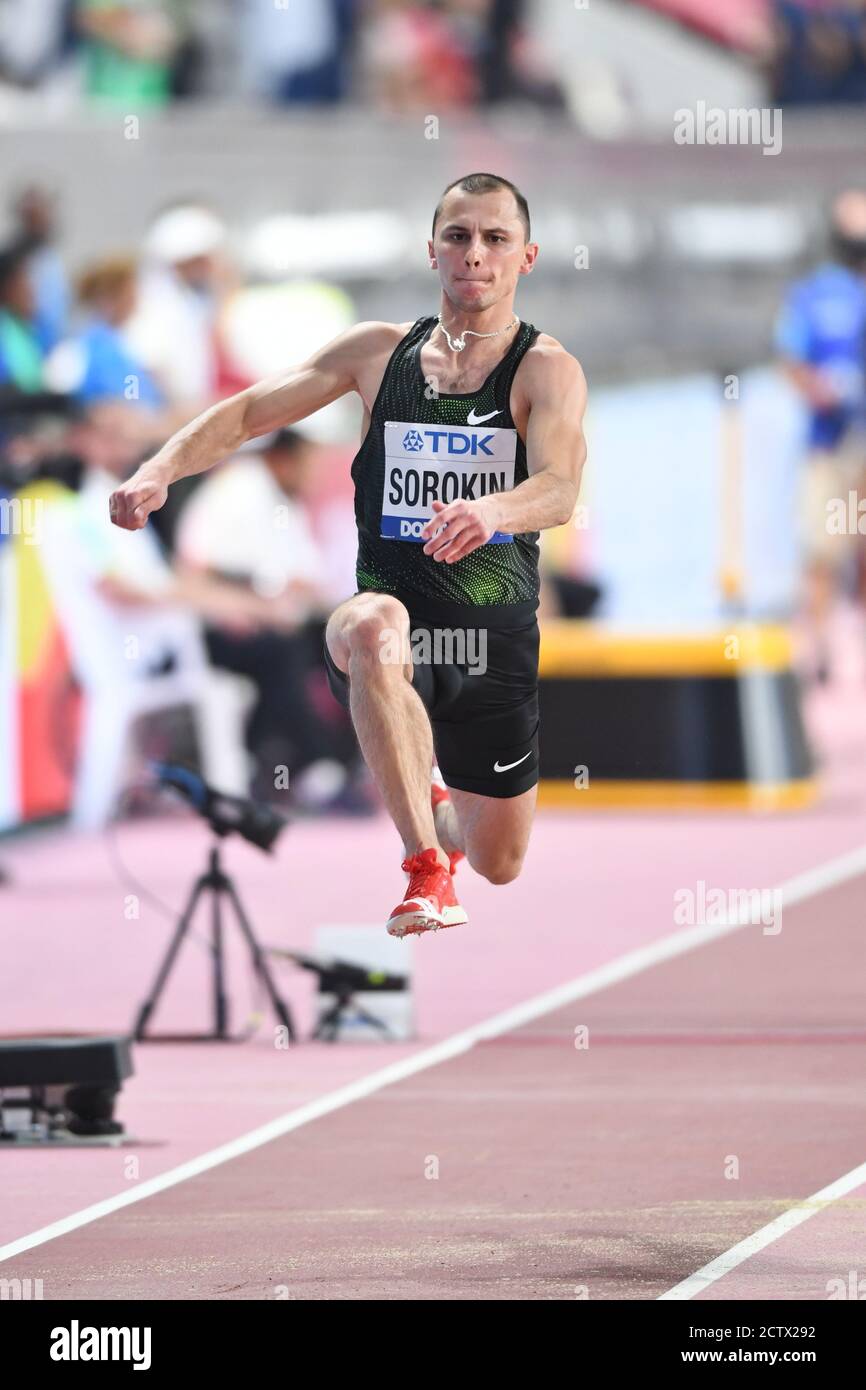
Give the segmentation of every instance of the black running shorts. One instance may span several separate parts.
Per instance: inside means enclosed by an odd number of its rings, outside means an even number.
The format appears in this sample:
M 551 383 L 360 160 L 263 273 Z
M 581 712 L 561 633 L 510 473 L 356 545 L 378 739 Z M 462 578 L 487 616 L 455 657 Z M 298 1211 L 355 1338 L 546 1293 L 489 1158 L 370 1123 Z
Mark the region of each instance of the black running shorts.
M 449 787 L 495 798 L 511 798 L 531 789 L 538 780 L 539 752 L 538 671 L 539 631 L 536 618 L 506 629 L 480 625 L 443 627 L 414 619 L 410 613 L 410 637 L 413 661 L 413 684 L 430 716 L 436 757 L 443 779 Z M 335 665 L 325 642 L 325 661 L 331 690 L 343 707 L 349 708 L 349 677 Z

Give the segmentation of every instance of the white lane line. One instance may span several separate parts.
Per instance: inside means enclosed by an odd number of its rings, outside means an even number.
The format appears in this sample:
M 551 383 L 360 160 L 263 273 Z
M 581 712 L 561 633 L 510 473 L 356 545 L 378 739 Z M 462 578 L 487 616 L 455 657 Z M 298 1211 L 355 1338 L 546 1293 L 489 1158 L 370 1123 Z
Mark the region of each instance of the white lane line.
M 682 1301 L 691 1299 L 744 1262 L 834 1202 L 866 1182 L 866 1161 L 795 1206 L 724 1253 L 661 1295 L 657 1301 L 671 1300 Z
M 564 1006 L 750 924 L 748 912 L 728 920 L 692 927 L 676 932 L 492 1017 L 424 1050 L 324 1096 L 135 1187 L 94 1204 L 0 1247 L 0 1263 L 243 1155 L 313 1121 L 398 1082 L 468 1051 L 478 1042 L 493 1038 Z M 783 908 L 866 873 L 866 846 L 779 884 Z

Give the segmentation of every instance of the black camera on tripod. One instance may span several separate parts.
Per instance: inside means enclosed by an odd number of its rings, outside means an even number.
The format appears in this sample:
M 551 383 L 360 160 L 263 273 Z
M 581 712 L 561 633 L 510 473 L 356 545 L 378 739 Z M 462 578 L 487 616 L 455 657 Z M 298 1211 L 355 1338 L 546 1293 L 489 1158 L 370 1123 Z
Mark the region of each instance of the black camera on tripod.
M 213 969 L 214 1029 L 210 1034 L 161 1035 L 154 1041 L 232 1041 L 228 1025 L 228 1002 L 225 990 L 225 965 L 223 943 L 223 902 L 227 900 L 251 952 L 254 972 L 265 989 L 275 1013 L 291 1041 L 295 1041 L 295 1031 L 288 1008 L 276 988 L 263 951 L 244 912 L 233 882 L 221 865 L 219 842 L 210 848 L 207 867 L 194 884 L 150 993 L 138 1013 L 132 1034 L 137 1041 L 149 1040 L 147 1026 L 181 945 L 190 927 L 199 899 L 206 894 L 210 899 L 211 946 Z M 287 820 L 269 807 L 245 798 L 224 794 L 211 787 L 197 773 L 181 766 L 153 762 L 149 767 L 160 785 L 170 787 L 179 792 L 206 821 L 219 840 L 234 832 L 264 851 L 269 852 Z
M 195 772 L 182 766 L 162 763 L 151 763 L 151 769 L 160 784 L 178 791 L 208 823 L 215 834 L 223 838 L 234 832 L 264 851 L 268 852 L 287 823 L 286 818 L 267 805 L 245 798 L 220 792 L 211 787 Z

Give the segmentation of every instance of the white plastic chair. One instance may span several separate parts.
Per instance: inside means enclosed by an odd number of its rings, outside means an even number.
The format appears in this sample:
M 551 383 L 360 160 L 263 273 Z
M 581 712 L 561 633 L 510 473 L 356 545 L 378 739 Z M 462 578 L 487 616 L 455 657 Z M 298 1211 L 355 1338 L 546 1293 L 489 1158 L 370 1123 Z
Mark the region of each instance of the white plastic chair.
M 43 530 L 41 557 L 46 577 L 70 656 L 71 665 L 83 692 L 83 718 L 71 821 L 77 829 L 95 829 L 108 822 L 123 783 L 134 724 L 143 715 L 185 704 L 192 708 L 204 777 L 221 790 L 241 794 L 247 790 L 247 770 L 243 739 L 243 717 L 251 695 L 248 681 L 210 669 L 198 621 L 191 613 L 176 606 L 123 605 L 105 597 L 84 563 L 74 525 L 74 502 L 50 508 Z M 170 655 L 172 669 L 160 674 L 153 671 Z M 139 532 L 136 538 L 152 545 L 151 538 Z

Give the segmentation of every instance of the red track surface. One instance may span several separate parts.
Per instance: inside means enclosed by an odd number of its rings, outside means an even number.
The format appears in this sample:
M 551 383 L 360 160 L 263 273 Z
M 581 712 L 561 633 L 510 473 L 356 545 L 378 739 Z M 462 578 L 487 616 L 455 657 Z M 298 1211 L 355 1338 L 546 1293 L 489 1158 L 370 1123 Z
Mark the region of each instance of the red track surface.
M 786 909 L 778 936 L 750 925 L 630 977 L 341 1109 L 229 1162 L 4 1262 L 2 1276 L 43 1278 L 46 1299 L 490 1299 L 655 1298 L 787 1209 L 865 1161 L 864 880 L 858 878 Z M 671 931 L 671 892 L 702 874 L 708 882 L 767 886 L 859 844 L 863 826 L 862 741 L 852 722 L 842 739 L 848 753 L 821 814 L 758 821 L 541 818 L 538 844 L 558 847 L 555 867 L 574 881 L 564 846 L 583 845 L 587 887 L 569 920 L 553 922 L 530 903 L 559 886 L 550 860 L 523 885 L 525 910 L 513 928 L 484 913 L 487 892 L 503 903 L 511 890 L 479 888 L 475 935 L 438 937 L 418 945 L 419 995 L 435 980 L 430 1009 L 421 1012 L 426 1043 Z M 174 1092 L 159 1048 L 138 1052 L 141 1076 L 149 1079 L 151 1108 L 125 1118 L 144 1137 L 181 1130 L 189 1142 L 173 1161 L 198 1151 L 189 1114 L 197 1105 L 216 1143 L 413 1049 L 300 1047 L 292 1056 L 291 1085 L 274 1083 L 273 1048 L 174 1050 Z M 829 1282 L 864 1266 L 866 1208 L 862 1192 L 849 1195 L 713 1284 L 703 1298 L 825 1299 Z M 120 1153 L 6 1153 L 6 1191 L 30 1206 L 26 1225 L 7 1217 L 8 1239 L 119 1189 Z M 140 1153 L 143 1178 L 170 1166 L 153 1150 Z M 600 889 L 592 846 L 611 845 Z M 228 1100 L 232 1124 L 223 1131 L 213 1118 L 221 1098 Z M 153 1081 L 161 1074 L 173 1107 L 159 1109 Z M 44 1201 L 37 1211 L 28 1177 L 38 1176 Z M 588 1028 L 588 1047 L 575 1047 L 575 1027 Z M 226 1085 L 226 1070 L 245 1085 L 244 1095 Z M 630 854 L 635 878 L 621 873 Z

